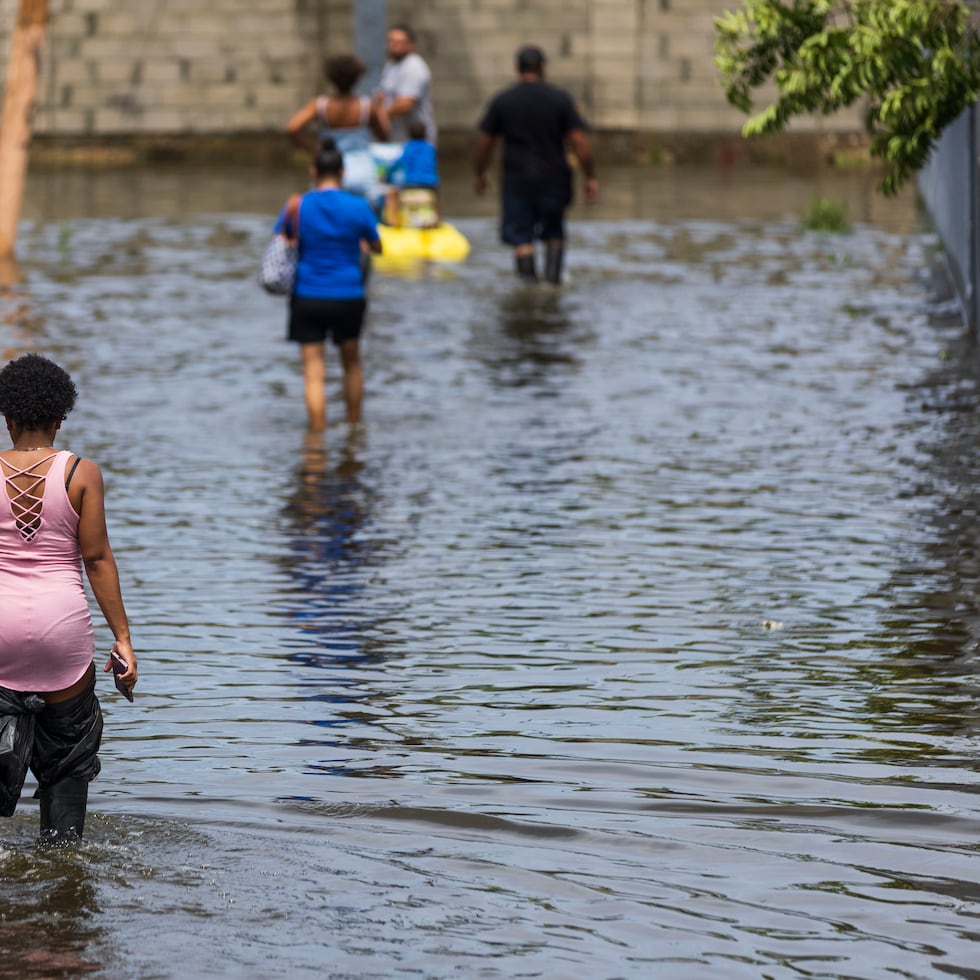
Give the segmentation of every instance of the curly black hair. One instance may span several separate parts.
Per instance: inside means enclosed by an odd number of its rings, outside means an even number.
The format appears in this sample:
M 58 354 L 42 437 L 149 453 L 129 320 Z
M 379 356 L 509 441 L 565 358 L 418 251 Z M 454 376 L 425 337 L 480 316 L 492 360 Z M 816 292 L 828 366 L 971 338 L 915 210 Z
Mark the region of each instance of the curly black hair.
M 77 398 L 77 390 L 69 374 L 54 362 L 38 354 L 29 353 L 9 362 L 0 372 L 0 414 L 26 429 L 33 430 L 44 429 L 66 418 L 74 406 Z
M 327 58 L 324 63 L 324 73 L 327 79 L 334 84 L 340 93 L 347 94 L 351 92 L 358 80 L 364 73 L 366 69 L 364 62 L 356 56 L 351 54 L 339 54 Z

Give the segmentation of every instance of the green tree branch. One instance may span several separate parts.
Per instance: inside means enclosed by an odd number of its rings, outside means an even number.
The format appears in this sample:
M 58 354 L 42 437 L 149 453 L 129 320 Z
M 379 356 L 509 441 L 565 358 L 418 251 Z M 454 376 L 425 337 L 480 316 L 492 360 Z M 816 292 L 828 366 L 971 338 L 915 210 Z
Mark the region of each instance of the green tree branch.
M 925 164 L 940 134 L 960 113 L 980 99 L 980 3 L 963 0 L 744 0 L 741 9 L 728 11 L 716 20 L 716 61 L 729 102 L 749 116 L 742 133 L 750 137 L 781 131 L 796 117 L 814 113 L 829 115 L 860 102 L 865 104 L 864 120 L 872 155 L 889 165 L 879 187 L 886 194 L 895 194 L 907 179 Z M 753 94 L 767 83 L 775 86 L 776 98 L 756 113 Z

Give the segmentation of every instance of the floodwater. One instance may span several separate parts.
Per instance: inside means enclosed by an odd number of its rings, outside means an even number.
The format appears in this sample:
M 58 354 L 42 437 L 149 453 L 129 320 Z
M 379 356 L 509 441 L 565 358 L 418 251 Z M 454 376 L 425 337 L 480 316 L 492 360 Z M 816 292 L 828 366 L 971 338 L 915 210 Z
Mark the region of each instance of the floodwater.
M 602 205 L 573 210 L 566 288 L 519 288 L 495 233 L 493 201 L 473 202 L 461 176 L 446 189 L 446 211 L 474 245 L 465 265 L 376 272 L 366 339 L 366 426 L 351 433 L 340 418 L 337 370 L 330 375 L 331 424 L 325 438 L 306 437 L 296 352 L 283 341 L 285 304 L 255 286 L 258 257 L 292 178 L 239 170 L 208 174 L 175 171 L 33 175 L 19 248 L 23 281 L 3 291 L 0 348 L 46 351 L 72 370 L 82 395 L 59 443 L 100 461 L 106 473 L 110 526 L 142 666 L 135 705 L 100 680 L 107 731 L 84 844 L 77 851 L 38 851 L 31 780 L 15 818 L 0 822 L 0 977 L 680 977 L 977 977 L 980 895 L 978 731 L 980 433 L 976 356 L 933 274 L 936 247 L 910 195 L 884 202 L 861 173 L 811 178 L 771 172 L 609 171 Z M 797 216 L 816 192 L 846 200 L 856 225 L 849 236 L 803 232 Z

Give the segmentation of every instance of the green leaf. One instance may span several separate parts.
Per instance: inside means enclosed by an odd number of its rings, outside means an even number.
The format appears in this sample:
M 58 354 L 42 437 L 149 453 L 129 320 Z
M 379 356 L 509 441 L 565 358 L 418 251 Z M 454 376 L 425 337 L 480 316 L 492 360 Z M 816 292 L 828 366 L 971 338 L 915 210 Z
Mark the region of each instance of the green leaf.
M 781 131 L 796 117 L 816 113 L 825 115 L 865 102 L 864 125 L 871 138 L 871 154 L 893 166 L 879 186 L 885 194 L 894 193 L 926 160 L 943 129 L 980 98 L 980 35 L 970 22 L 970 11 L 980 10 L 980 2 L 961 0 L 745 0 L 739 9 L 727 11 L 716 19 L 715 61 L 729 102 L 748 115 L 754 108 L 753 94 L 764 87 L 775 86 L 777 97 L 748 119 L 742 131 L 750 137 Z

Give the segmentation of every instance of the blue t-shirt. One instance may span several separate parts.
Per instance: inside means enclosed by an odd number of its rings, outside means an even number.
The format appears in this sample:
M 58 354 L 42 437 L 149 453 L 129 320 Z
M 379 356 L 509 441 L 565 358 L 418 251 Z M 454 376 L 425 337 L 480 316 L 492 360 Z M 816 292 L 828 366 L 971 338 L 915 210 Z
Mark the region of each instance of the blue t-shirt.
M 436 148 L 432 144 L 424 140 L 410 140 L 405 144 L 402 154 L 389 168 L 389 178 L 393 183 L 410 186 L 437 187 L 439 183 Z
M 375 215 L 364 199 L 342 190 L 327 189 L 311 191 L 302 196 L 299 209 L 299 249 L 294 290 L 294 295 L 305 298 L 339 300 L 362 299 L 365 295 L 360 261 L 362 240 L 373 242 L 379 239 Z M 274 231 L 278 233 L 282 231 L 286 210 L 285 206 L 277 219 Z

